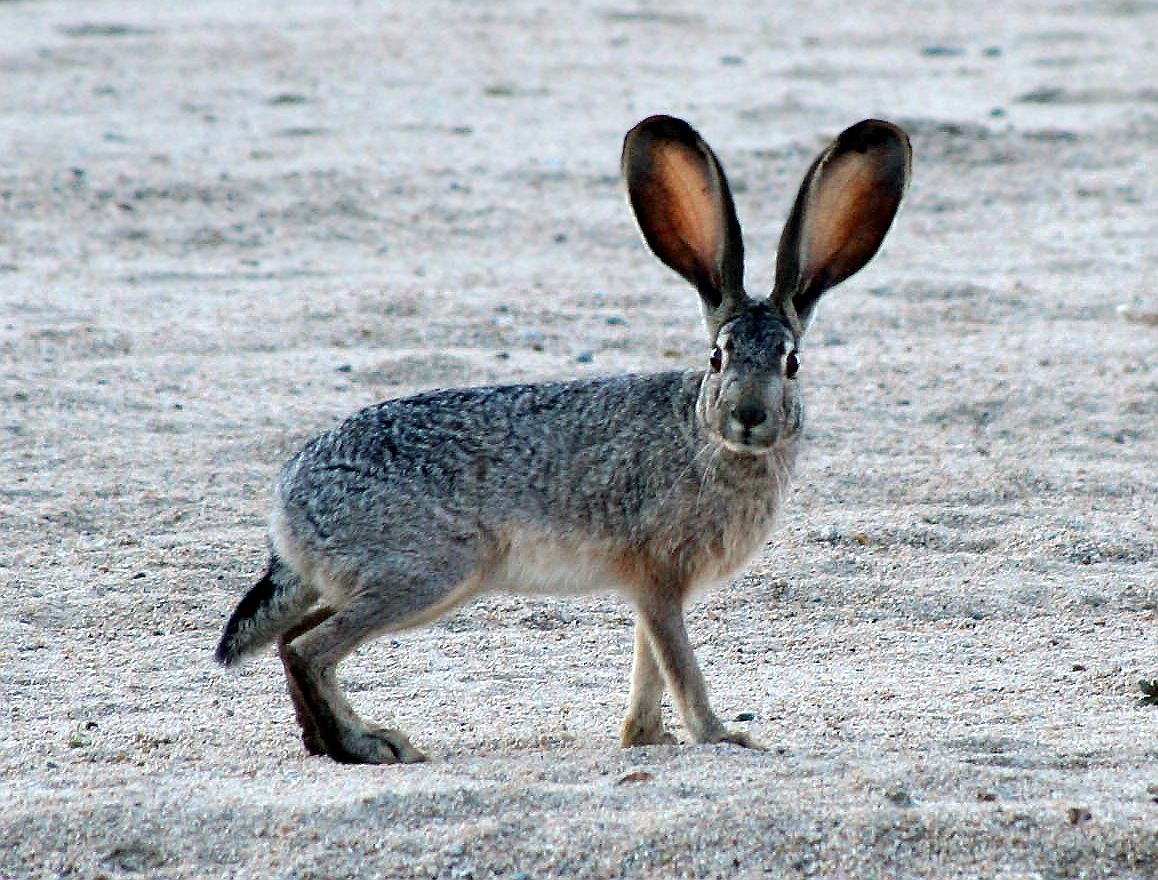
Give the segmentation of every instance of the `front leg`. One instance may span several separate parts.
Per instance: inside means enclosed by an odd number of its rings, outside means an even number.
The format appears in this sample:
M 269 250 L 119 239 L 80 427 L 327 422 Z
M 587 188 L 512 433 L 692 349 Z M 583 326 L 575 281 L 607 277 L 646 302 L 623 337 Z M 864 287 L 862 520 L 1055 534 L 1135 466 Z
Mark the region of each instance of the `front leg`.
M 635 628 L 635 638 L 629 704 L 621 730 L 621 746 L 626 747 L 660 744 L 675 744 L 675 738 L 663 729 L 661 702 L 664 689 L 664 678 L 655 656 L 650 640 L 642 623 L 637 622 Z
M 653 652 L 653 666 L 657 660 L 675 698 L 682 721 L 694 739 L 701 743 L 727 742 L 750 748 L 765 748 L 742 732 L 730 730 L 723 725 L 710 706 L 705 682 L 695 657 L 686 629 L 679 601 L 674 599 L 648 599 L 641 603 L 636 645 L 636 660 L 638 664 L 640 653 L 640 629 L 644 630 Z M 635 681 L 633 677 L 633 699 L 636 693 Z M 658 708 L 658 695 L 655 699 Z

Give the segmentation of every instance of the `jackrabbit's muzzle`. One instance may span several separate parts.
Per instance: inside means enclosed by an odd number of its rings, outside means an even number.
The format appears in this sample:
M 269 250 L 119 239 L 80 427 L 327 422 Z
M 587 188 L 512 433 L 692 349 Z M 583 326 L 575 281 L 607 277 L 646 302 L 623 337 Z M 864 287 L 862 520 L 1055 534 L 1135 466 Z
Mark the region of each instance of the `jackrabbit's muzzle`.
M 743 454 L 762 454 L 773 448 L 777 443 L 795 436 L 799 420 L 795 413 L 796 401 L 780 381 L 773 381 L 768 385 L 761 383 L 729 388 L 721 394 L 714 408 L 714 418 L 710 418 L 709 431 L 717 436 L 719 443 L 730 451 Z

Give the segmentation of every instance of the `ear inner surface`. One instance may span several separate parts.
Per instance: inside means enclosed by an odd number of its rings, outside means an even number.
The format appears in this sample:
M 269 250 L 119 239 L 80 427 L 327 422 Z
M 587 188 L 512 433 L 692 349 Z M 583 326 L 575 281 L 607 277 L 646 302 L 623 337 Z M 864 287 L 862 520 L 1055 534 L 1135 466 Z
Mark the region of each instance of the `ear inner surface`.
M 725 238 L 718 219 L 722 214 L 718 198 L 718 187 L 711 179 L 711 170 L 700 157 L 679 144 L 664 144 L 653 155 L 654 183 L 664 191 L 653 196 L 666 207 L 651 213 L 651 230 L 657 239 L 667 240 L 653 242 L 653 249 L 660 249 L 672 259 L 668 264 L 702 291 L 705 287 L 718 292 L 723 282 L 721 270 Z
M 908 182 L 911 162 L 911 149 L 905 132 L 890 123 L 870 118 L 846 129 L 814 162 L 801 187 L 781 239 L 777 260 L 776 282 L 772 296 L 788 314 L 795 314 L 802 329 L 808 324 L 812 310 L 821 295 L 862 268 L 877 252 L 894 218 Z
M 861 269 L 877 251 L 892 220 L 902 193 L 893 183 L 892 176 L 882 176 L 880 164 L 864 154 L 853 153 L 835 157 L 822 169 L 813 191 L 813 202 L 808 206 L 801 241 L 807 258 L 802 268 L 802 288 L 811 286 L 818 272 L 824 272 L 826 286 L 833 286 Z
M 719 305 L 722 282 L 722 265 L 725 235 L 718 218 L 722 216 L 718 196 L 718 186 L 712 179 L 712 170 L 699 155 L 681 143 L 653 143 L 649 145 L 653 148 L 637 158 L 630 170 L 629 187 L 632 205 L 644 236 L 654 253 L 666 264 L 695 286 L 715 306 Z
M 646 242 L 659 259 L 695 286 L 710 310 L 718 309 L 726 298 L 742 292 L 742 242 L 726 180 L 709 148 L 688 124 L 671 117 L 650 117 L 630 131 L 624 145 L 623 170 L 632 207 Z

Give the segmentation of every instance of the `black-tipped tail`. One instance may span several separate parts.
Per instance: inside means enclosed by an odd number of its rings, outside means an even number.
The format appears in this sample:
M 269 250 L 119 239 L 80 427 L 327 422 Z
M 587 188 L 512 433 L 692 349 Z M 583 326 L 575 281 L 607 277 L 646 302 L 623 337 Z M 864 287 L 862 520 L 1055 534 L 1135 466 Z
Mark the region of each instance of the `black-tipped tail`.
M 277 556 L 272 555 L 264 577 L 248 591 L 238 604 L 226 624 L 214 655 L 216 661 L 228 667 L 271 641 L 292 626 L 312 603 L 314 596 L 302 588 L 301 582 L 291 570 L 287 569 Z

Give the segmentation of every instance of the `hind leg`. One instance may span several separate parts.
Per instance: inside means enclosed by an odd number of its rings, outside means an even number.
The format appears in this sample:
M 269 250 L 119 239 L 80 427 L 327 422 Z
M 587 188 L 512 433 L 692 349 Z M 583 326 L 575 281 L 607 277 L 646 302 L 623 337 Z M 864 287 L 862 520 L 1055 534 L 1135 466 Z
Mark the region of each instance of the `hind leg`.
M 401 731 L 368 723 L 361 719 L 339 688 L 336 670 L 341 661 L 358 647 L 381 634 L 433 620 L 478 592 L 482 585 L 477 556 L 465 552 L 457 557 L 444 553 L 438 560 L 421 560 L 422 573 L 414 573 L 419 566 L 410 561 L 410 572 L 400 571 L 394 559 L 365 575 L 360 583 L 346 592 L 350 600 L 336 609 L 321 608 L 284 636 L 279 648 L 306 747 L 312 754 L 324 754 L 341 763 L 415 763 L 426 759 Z
M 365 602 L 355 601 L 339 610 L 323 609 L 304 621 L 296 637 L 282 639 L 279 649 L 306 748 L 311 754 L 326 755 L 340 763 L 392 764 L 425 762 L 426 756 L 414 747 L 402 731 L 368 723 L 359 716 L 342 693 L 337 681 L 336 668 L 339 662 L 359 645 L 387 627 L 366 624 L 371 612 Z
M 288 691 L 294 706 L 296 718 L 302 730 L 303 743 L 311 755 L 328 755 L 319 724 L 294 675 L 288 653 L 288 645 L 301 635 L 325 621 L 335 613 L 333 608 L 324 607 L 314 611 L 280 637 L 277 644 L 279 655 L 286 673 Z

